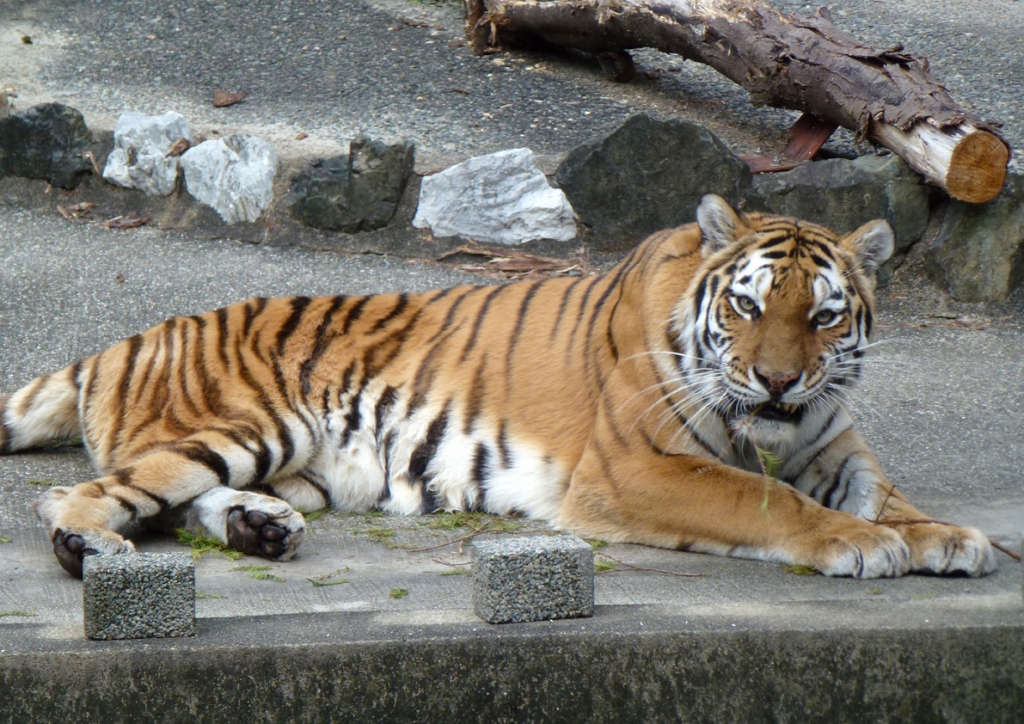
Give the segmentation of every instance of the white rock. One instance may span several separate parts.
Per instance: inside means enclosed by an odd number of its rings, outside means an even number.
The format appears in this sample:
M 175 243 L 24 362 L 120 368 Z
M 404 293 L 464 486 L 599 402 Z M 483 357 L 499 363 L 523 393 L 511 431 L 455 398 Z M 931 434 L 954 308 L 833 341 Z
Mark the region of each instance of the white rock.
M 473 158 L 433 175 L 423 177 L 417 212 L 412 224 L 419 229 L 429 227 L 435 236 L 465 236 L 480 242 L 516 244 L 539 239 L 569 241 L 577 237 L 576 215 L 562 191 L 551 187 L 543 173 L 537 168 L 531 149 L 519 148 Z
M 262 211 L 268 207 L 273 197 L 272 185 L 277 169 L 277 156 L 270 144 L 253 136 L 237 133 L 228 138 L 206 141 L 188 150 L 180 159 L 184 170 L 187 190 L 198 200 L 214 208 L 226 223 L 230 224 L 243 220 L 252 222 L 258 219 Z
M 168 195 L 174 190 L 179 168 L 179 157 L 166 155 L 175 142 L 181 139 L 192 140 L 188 123 L 180 114 L 169 112 L 159 116 L 149 116 L 136 112 L 127 112 L 119 117 L 114 129 L 115 147 L 108 157 L 103 173 L 103 179 L 126 188 L 137 188 L 149 195 Z

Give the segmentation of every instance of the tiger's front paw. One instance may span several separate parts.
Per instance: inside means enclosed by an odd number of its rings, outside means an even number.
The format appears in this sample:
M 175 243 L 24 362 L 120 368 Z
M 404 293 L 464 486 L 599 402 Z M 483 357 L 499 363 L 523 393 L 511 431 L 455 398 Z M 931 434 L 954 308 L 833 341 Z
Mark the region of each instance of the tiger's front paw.
M 258 555 L 271 559 L 286 561 L 294 557 L 304 536 L 305 524 L 303 517 L 284 502 L 275 498 L 254 493 L 242 493 L 246 496 L 243 504 L 233 507 L 227 514 L 227 541 L 231 547 L 248 555 Z
M 77 579 L 83 579 L 83 563 L 85 557 L 93 555 L 126 554 L 135 552 L 134 546 L 131 542 L 112 532 L 75 532 L 56 529 L 52 536 L 53 549 L 60 566 Z
M 812 565 L 824 574 L 831 576 L 849 576 L 857 578 L 897 577 L 905 574 L 911 570 L 911 557 L 909 548 L 897 532 L 879 525 L 865 525 L 829 535 L 821 542 L 816 557 L 819 562 Z
M 909 546 L 911 553 L 911 566 L 913 571 L 946 574 L 962 573 L 974 577 L 985 575 L 996 569 L 995 555 L 987 536 L 975 528 L 935 524 L 915 524 L 897 527 Z

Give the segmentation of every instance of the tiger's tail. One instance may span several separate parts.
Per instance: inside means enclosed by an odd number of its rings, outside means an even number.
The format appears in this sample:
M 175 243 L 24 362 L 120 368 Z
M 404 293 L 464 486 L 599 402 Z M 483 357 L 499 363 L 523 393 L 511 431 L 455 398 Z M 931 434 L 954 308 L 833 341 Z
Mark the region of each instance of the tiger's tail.
M 82 433 L 78 412 L 79 398 L 79 389 L 76 378 L 79 366 L 74 365 L 58 372 L 39 377 L 9 396 L 0 396 L 0 454 L 5 454 L 33 447 L 50 441 L 70 438 Z

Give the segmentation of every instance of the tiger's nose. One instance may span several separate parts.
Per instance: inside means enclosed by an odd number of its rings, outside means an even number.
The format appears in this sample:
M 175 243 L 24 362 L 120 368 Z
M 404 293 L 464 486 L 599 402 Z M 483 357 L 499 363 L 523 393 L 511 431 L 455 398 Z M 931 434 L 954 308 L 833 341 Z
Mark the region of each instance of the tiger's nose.
M 754 373 L 759 382 L 766 388 L 773 398 L 778 398 L 788 390 L 794 386 L 797 381 L 801 376 L 801 372 L 791 373 L 778 373 L 772 372 L 766 373 L 761 371 L 755 365 Z

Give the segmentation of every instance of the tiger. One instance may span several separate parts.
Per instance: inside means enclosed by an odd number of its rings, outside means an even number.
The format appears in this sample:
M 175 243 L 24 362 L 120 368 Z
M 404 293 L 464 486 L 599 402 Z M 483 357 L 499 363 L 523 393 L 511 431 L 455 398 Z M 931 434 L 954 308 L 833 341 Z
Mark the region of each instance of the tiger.
M 607 273 L 458 287 L 417 294 L 251 299 L 204 314 L 175 317 L 55 373 L 43 375 L 0 401 L 0 454 L 79 435 L 100 477 L 48 490 L 34 505 L 62 568 L 81 579 L 85 556 L 133 553 L 129 534 L 139 526 L 186 527 L 243 553 L 283 561 L 294 558 L 306 532 L 302 512 L 326 508 L 416 516 L 437 511 L 476 511 L 541 519 L 582 537 L 811 567 L 826 575 L 873 579 L 919 572 L 980 576 L 996 568 L 992 546 L 979 530 L 935 521 L 912 506 L 888 479 L 854 426 L 848 406 L 872 332 L 876 272 L 892 253 L 895 235 L 885 220 L 872 221 L 842 237 L 813 222 L 736 210 L 716 195 L 701 198 L 694 223 L 653 234 Z

